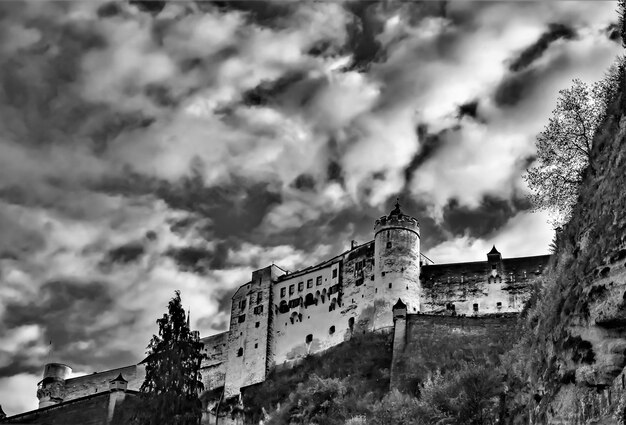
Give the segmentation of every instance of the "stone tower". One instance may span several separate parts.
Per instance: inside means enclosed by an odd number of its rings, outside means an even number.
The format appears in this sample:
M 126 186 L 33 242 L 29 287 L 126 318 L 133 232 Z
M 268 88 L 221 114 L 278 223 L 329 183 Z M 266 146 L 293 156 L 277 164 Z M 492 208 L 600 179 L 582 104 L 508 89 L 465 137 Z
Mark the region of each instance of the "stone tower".
M 49 363 L 45 365 L 44 370 L 43 378 L 38 385 L 37 396 L 39 400 L 39 408 L 45 407 L 60 403 L 62 402 L 65 395 L 65 380 L 70 376 L 72 369 L 67 365 L 59 363 Z
M 420 268 L 420 231 L 417 219 L 403 213 L 397 201 L 395 207 L 387 216 L 383 216 L 376 221 L 374 226 L 375 238 L 374 266 L 375 286 L 374 302 L 375 310 L 373 329 L 381 329 L 393 326 L 392 306 L 398 299 L 402 299 L 409 313 L 419 312 L 420 286 L 419 280 Z

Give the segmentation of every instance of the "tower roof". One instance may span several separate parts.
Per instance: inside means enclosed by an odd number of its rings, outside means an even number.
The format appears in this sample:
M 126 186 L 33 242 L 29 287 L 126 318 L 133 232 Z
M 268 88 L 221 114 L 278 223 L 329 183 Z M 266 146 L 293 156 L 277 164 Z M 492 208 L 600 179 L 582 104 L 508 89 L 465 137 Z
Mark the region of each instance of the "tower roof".
M 399 298 L 397 302 L 396 302 L 392 308 L 393 309 L 404 309 L 406 308 L 406 304 Z
M 494 244 L 491 250 L 487 255 L 489 255 L 500 254 L 500 253 L 495 247 L 495 246 Z
M 124 379 L 121 373 L 120 372 L 116 378 L 110 381 L 110 383 L 119 382 L 127 383 L 128 381 Z

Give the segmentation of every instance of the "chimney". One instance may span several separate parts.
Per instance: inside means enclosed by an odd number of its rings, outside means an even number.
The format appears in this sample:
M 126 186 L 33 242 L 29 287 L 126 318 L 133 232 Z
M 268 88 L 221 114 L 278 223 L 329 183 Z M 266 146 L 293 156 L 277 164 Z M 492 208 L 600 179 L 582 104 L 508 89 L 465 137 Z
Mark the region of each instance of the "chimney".
M 351 240 L 351 250 L 355 248 L 357 245 L 357 241 L 355 240 Z

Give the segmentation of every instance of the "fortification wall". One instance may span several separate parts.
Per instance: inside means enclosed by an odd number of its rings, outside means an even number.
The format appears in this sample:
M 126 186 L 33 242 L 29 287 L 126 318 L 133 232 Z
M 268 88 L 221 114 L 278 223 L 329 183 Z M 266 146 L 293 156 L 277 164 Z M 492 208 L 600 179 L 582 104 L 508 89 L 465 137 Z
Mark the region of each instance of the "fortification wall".
M 486 315 L 500 313 L 509 313 L 521 311 L 531 294 L 533 286 L 540 278 L 549 259 L 548 255 L 542 256 L 506 259 L 497 263 L 479 262 L 448 264 L 424 266 L 420 278 L 422 294 L 422 312 L 441 314 L 450 314 L 454 312 L 459 315 Z
M 418 383 L 424 380 L 431 371 L 447 369 L 460 361 L 483 361 L 487 358 L 497 363 L 499 355 L 511 348 L 516 340 L 516 332 L 517 314 L 505 314 L 477 317 L 441 316 L 417 314 L 408 314 L 405 319 L 397 318 L 392 366 L 392 387 L 404 390 L 413 390 Z M 403 325 L 406 333 L 401 334 Z M 397 339 L 403 337 L 403 342 Z
M 305 273 L 299 273 L 278 282 L 273 286 L 274 312 L 273 334 L 275 346 L 275 363 L 279 364 L 298 359 L 310 354 L 324 350 L 343 341 L 347 326 L 347 321 L 340 320 L 343 301 L 341 286 L 341 261 L 337 260 Z
M 267 357 L 269 340 L 268 335 L 269 315 L 272 314 L 270 306 L 272 283 L 283 272 L 273 265 L 253 272 L 252 281 L 240 288 L 233 297 L 231 313 L 230 329 L 228 333 L 225 393 L 227 398 L 238 394 L 241 387 L 250 385 L 264 381 L 270 360 Z
M 142 365 L 133 365 L 101 372 L 97 372 L 83 376 L 69 379 L 65 381 L 65 394 L 64 401 L 68 401 L 77 398 L 102 392 L 109 392 L 109 382 L 114 379 L 120 374 L 128 381 L 127 388 L 130 390 L 134 390 L 138 391 L 143 383 L 145 378 L 145 367 Z

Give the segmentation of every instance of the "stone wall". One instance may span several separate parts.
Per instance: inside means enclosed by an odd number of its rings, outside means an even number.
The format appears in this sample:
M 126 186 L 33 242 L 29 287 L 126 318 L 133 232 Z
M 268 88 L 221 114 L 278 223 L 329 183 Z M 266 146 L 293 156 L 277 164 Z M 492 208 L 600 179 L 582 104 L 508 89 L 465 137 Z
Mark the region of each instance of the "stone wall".
M 346 300 L 342 295 L 342 284 L 341 263 L 340 258 L 311 269 L 285 276 L 273 286 L 274 312 L 273 334 L 275 347 L 274 364 L 279 364 L 297 359 L 326 349 L 343 341 L 348 328 L 348 320 L 342 320 L 341 312 Z
M 269 315 L 273 313 L 270 302 L 271 298 L 272 284 L 284 272 L 273 265 L 253 272 L 252 281 L 240 287 L 233 297 L 231 311 L 230 329 L 228 333 L 225 393 L 226 398 L 238 395 L 241 387 L 250 385 L 264 381 L 268 367 L 268 361 L 267 354 L 270 350 L 267 343 L 272 340 L 268 337 Z
M 64 401 L 66 401 L 98 393 L 109 391 L 109 382 L 114 379 L 120 374 L 128 381 L 127 388 L 130 390 L 134 390 L 138 391 L 143 383 L 145 378 L 145 367 L 142 365 L 133 365 L 101 372 L 97 372 L 83 376 L 65 380 L 65 394 Z
M 394 347 L 391 375 L 393 388 L 412 391 L 428 374 L 436 370 L 442 370 L 461 361 L 479 361 L 490 358 L 497 363 L 498 356 L 512 347 L 516 340 L 516 332 L 517 314 L 506 314 L 477 317 L 442 316 L 418 314 L 407 314 L 406 319 L 398 317 L 395 322 Z M 403 336 L 402 327 L 406 329 Z M 397 341 L 400 337 L 404 341 Z
M 107 391 L 75 399 L 71 401 L 18 415 L 0 421 L 0 423 L 17 424 L 58 425 L 124 425 L 129 423 L 137 401 L 136 395 L 130 392 L 114 393 Z
M 534 285 L 540 278 L 550 258 L 548 255 L 507 259 L 490 263 L 489 261 L 431 265 L 423 266 L 420 277 L 422 292 L 422 312 L 442 314 L 480 315 L 521 311 L 524 305 L 530 296 Z

